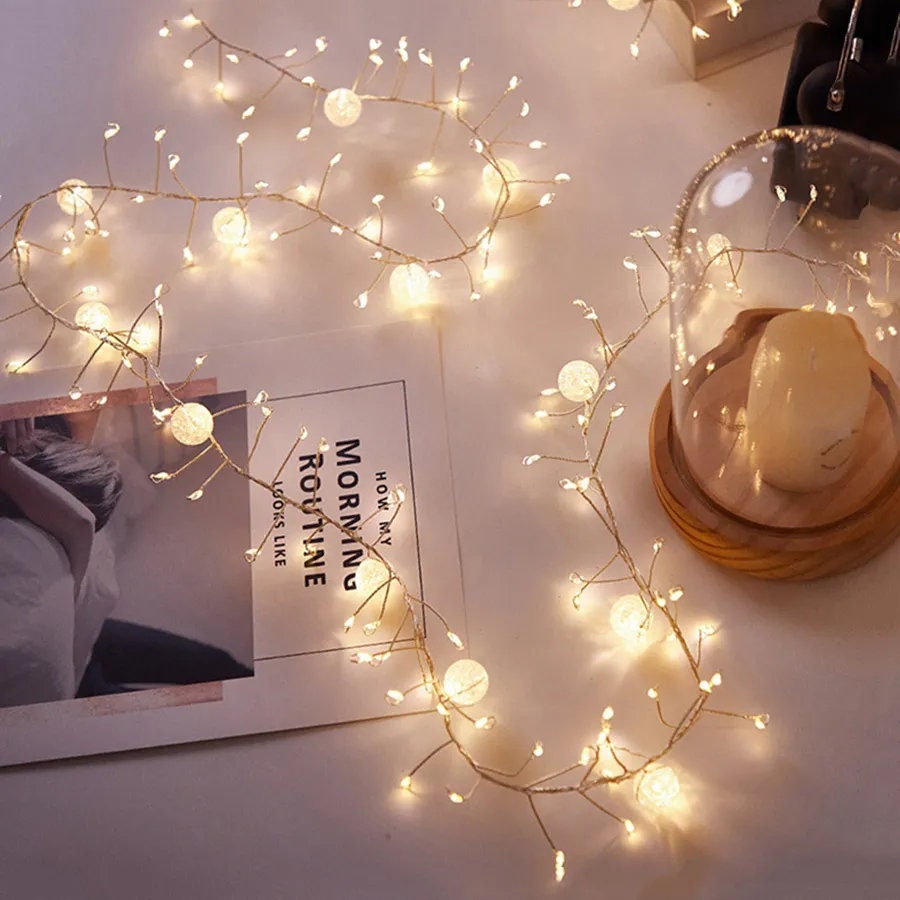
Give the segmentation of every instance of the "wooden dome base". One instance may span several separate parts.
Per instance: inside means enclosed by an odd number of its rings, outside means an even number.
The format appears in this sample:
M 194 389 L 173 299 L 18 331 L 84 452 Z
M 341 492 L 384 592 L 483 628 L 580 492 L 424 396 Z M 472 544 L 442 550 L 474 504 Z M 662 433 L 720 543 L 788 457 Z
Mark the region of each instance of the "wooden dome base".
M 896 473 L 879 493 L 861 508 L 837 522 L 814 528 L 777 528 L 758 524 L 742 519 L 719 506 L 703 492 L 689 473 L 673 428 L 671 387 L 667 386 L 660 397 L 653 414 L 649 433 L 651 473 L 655 489 L 664 509 L 681 535 L 705 557 L 722 565 L 761 579 L 803 581 L 841 573 L 860 566 L 888 547 L 900 533 L 900 472 Z

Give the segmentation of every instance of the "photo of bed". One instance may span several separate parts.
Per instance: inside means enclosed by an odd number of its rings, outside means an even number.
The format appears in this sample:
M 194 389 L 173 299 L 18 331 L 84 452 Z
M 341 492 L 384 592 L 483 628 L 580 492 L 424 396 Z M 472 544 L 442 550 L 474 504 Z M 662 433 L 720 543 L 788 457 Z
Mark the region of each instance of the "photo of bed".
M 0 405 L 0 709 L 120 695 L 120 708 L 133 709 L 137 692 L 156 691 L 165 697 L 165 705 L 178 704 L 179 688 L 186 703 L 197 698 L 187 687 L 253 676 L 253 621 L 251 572 L 238 550 L 250 541 L 250 501 L 247 481 L 224 472 L 201 504 L 187 501 L 186 481 L 153 483 L 150 474 L 180 468 L 198 452 L 177 442 L 152 415 L 145 390 L 112 392 L 100 407 L 89 396 Z M 242 413 L 218 418 L 215 437 L 239 457 L 247 455 L 247 419 Z M 203 394 L 215 385 L 197 381 L 190 389 L 213 413 L 244 402 L 244 393 Z M 190 470 L 199 483 L 216 463 L 200 458 Z

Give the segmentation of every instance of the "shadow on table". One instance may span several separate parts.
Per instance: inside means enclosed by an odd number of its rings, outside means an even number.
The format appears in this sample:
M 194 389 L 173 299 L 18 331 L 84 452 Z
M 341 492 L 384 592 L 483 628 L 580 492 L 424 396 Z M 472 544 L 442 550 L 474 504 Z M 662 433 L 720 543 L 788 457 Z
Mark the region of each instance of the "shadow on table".
M 822 634 L 844 635 L 848 634 L 882 636 L 900 633 L 900 605 L 897 601 L 895 582 L 897 568 L 900 563 L 900 544 L 896 544 L 881 555 L 858 569 L 841 575 L 803 583 L 763 582 L 735 574 L 728 577 L 730 584 L 726 589 L 735 604 L 748 602 L 765 608 L 767 614 L 775 615 L 786 623 Z

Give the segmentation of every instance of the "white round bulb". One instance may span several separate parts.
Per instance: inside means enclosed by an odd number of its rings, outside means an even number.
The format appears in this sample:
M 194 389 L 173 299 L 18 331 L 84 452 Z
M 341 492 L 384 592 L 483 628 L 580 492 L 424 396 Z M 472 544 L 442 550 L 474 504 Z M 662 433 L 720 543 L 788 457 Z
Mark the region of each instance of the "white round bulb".
M 639 802 L 646 807 L 655 810 L 671 806 L 681 791 L 676 772 L 670 767 L 666 766 L 650 770 L 642 775 L 636 784 L 636 795 Z
M 381 561 L 375 558 L 367 558 L 357 568 L 355 581 L 357 590 L 368 596 L 388 582 L 391 576 L 388 567 Z
M 111 313 L 109 309 L 104 303 L 97 301 L 93 301 L 82 304 L 77 310 L 75 316 L 75 322 L 79 327 L 94 331 L 108 330 L 111 322 Z
M 146 353 L 153 349 L 157 342 L 158 336 L 158 328 L 147 322 L 143 322 L 136 325 L 128 339 L 128 343 L 132 349 L 140 353 Z
M 224 207 L 217 212 L 213 218 L 212 227 L 213 234 L 219 242 L 231 246 L 247 246 L 250 229 L 249 218 L 244 210 L 238 207 Z
M 171 433 L 176 440 L 183 445 L 194 446 L 201 444 L 207 440 L 213 432 L 214 422 L 213 417 L 209 410 L 202 404 L 194 402 L 190 402 L 176 407 L 170 418 Z
M 430 279 L 425 269 L 420 265 L 414 263 L 395 267 L 390 276 L 389 283 L 392 295 L 401 303 L 405 305 L 419 305 L 427 302 L 429 298 Z
M 327 96 L 322 107 L 326 117 L 330 123 L 338 127 L 347 127 L 353 125 L 359 118 L 361 114 L 362 104 L 358 95 L 352 90 L 345 88 L 338 88 L 331 91 Z
M 636 641 L 645 635 L 649 624 L 649 613 L 639 595 L 629 594 L 621 597 L 615 601 L 610 610 L 609 619 L 612 630 L 625 641 Z
M 68 215 L 80 215 L 90 208 L 93 198 L 93 190 L 83 181 L 76 178 L 65 180 L 59 187 L 56 194 L 57 203 L 61 210 Z
M 485 188 L 492 200 L 498 198 L 505 178 L 507 183 L 521 181 L 522 175 L 516 163 L 511 160 L 503 158 L 498 158 L 496 167 L 490 163 L 485 165 L 482 171 L 482 181 Z M 510 183 L 510 196 L 514 193 L 518 185 Z
M 608 5 L 615 10 L 620 11 L 627 11 L 633 9 L 640 4 L 641 0 L 607 0 Z
M 584 402 L 590 400 L 599 388 L 600 380 L 599 373 L 591 363 L 581 360 L 576 360 L 568 363 L 560 370 L 558 377 L 558 387 L 563 397 L 573 402 Z
M 443 688 L 449 699 L 456 704 L 462 706 L 469 706 L 478 702 L 486 695 L 489 685 L 488 674 L 484 667 L 476 661 L 471 659 L 462 659 L 456 661 L 449 666 L 445 673 L 443 681 Z

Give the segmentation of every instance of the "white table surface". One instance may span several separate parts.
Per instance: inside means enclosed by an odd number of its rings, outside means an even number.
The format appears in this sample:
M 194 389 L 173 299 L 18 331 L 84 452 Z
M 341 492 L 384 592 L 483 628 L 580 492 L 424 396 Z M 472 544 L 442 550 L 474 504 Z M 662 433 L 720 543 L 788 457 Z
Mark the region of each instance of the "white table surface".
M 657 825 L 636 811 L 641 836 L 630 842 L 585 804 L 563 799 L 546 805 L 546 818 L 568 858 L 566 881 L 553 884 L 551 855 L 522 799 L 484 785 L 463 807 L 446 802 L 444 783 L 469 785 L 469 772 L 443 764 L 423 775 L 425 795 L 411 798 L 394 789 L 399 775 L 441 740 L 439 722 L 418 717 L 25 767 L 0 772 L 0 895 L 15 900 L 61 898 L 516 898 L 549 897 L 885 900 L 900 895 L 900 741 L 897 654 L 900 614 L 895 584 L 900 545 L 860 571 L 810 586 L 763 585 L 718 570 L 692 554 L 674 535 L 652 492 L 645 449 L 648 415 L 667 374 L 665 323 L 659 320 L 623 362 L 618 381 L 629 406 L 605 469 L 628 541 L 639 547 L 669 536 L 659 570 L 686 589 L 684 613 L 724 626 L 708 651 L 725 676 L 721 706 L 772 714 L 766 733 L 727 719 L 701 723 L 674 755 L 691 811 L 682 821 Z M 471 55 L 473 94 L 493 96 L 515 72 L 533 109 L 529 129 L 549 142 L 534 169 L 574 177 L 551 208 L 512 224 L 497 245 L 505 276 L 478 305 L 450 296 L 441 310 L 451 450 L 454 464 L 471 652 L 488 666 L 501 739 L 519 752 L 537 738 L 564 764 L 595 730 L 599 711 L 641 670 L 607 654 L 568 607 L 567 572 L 599 559 L 599 536 L 588 520 L 574 514 L 555 481 L 566 472 L 519 465 L 546 440 L 527 415 L 562 363 L 589 353 L 596 341 L 570 305 L 579 295 L 597 307 L 613 331 L 629 323 L 635 295 L 621 257 L 636 250 L 628 230 L 649 223 L 667 226 L 682 188 L 705 159 L 739 137 L 775 123 L 790 50 L 781 50 L 693 84 L 651 27 L 635 64 L 626 49 L 640 17 L 615 13 L 599 0 L 570 11 L 563 0 L 258 0 L 254 3 L 196 0 L 195 11 L 240 44 L 272 52 L 328 34 L 327 81 L 356 70 L 370 35 L 432 48 L 439 68 Z M 3 7 L 4 52 L 0 57 L 3 212 L 78 171 L 99 172 L 99 135 L 108 120 L 123 123 L 122 147 L 148 148 L 143 134 L 161 123 L 180 136 L 179 153 L 203 159 L 214 140 L 226 147 L 237 128 L 233 116 L 192 99 L 174 55 L 154 35 L 162 19 L 186 12 L 155 0 L 7 0 Z M 273 277 L 295 282 L 304 302 L 281 307 L 273 284 L 235 282 L 232 315 L 209 323 L 206 344 L 359 323 L 345 296 L 358 289 L 339 269 L 291 270 L 289 261 Z M 260 160 L 278 146 L 272 135 L 257 142 Z M 368 322 L 390 317 L 384 306 L 372 301 Z M 210 156 L 213 176 L 226 164 Z

